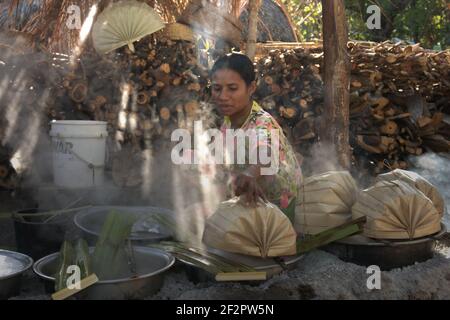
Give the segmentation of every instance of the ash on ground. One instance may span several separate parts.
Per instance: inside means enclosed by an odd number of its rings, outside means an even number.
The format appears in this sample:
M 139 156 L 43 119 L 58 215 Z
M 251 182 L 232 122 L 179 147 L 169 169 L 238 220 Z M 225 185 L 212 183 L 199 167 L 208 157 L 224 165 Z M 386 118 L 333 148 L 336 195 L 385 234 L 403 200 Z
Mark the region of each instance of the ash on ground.
M 366 267 L 344 262 L 333 255 L 320 250 L 313 251 L 306 255 L 298 264 L 294 270 L 284 272 L 260 284 L 203 282 L 197 283 L 192 282 L 180 267 L 166 274 L 164 285 L 156 295 L 146 298 L 150 300 L 173 300 L 226 299 L 241 300 L 255 299 L 268 300 L 291 299 L 332 299 L 362 299 L 372 300 L 395 299 L 450 299 L 450 250 L 449 243 L 439 242 L 434 258 L 425 262 L 402 268 L 381 272 L 381 289 L 368 290 L 367 281 L 370 275 Z M 24 286 L 21 296 L 12 299 L 35 300 L 50 299 L 50 296 L 45 294 L 42 283 L 33 274 L 27 274 L 24 280 Z

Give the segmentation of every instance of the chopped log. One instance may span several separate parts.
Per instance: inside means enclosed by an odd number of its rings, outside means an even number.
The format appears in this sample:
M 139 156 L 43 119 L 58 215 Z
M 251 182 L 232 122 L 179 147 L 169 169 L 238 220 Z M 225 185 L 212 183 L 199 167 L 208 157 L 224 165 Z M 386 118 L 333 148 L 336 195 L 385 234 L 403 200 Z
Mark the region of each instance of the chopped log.
M 442 135 L 430 135 L 432 136 L 427 136 L 423 137 L 423 145 L 428 148 L 435 152 L 450 152 L 450 141 L 446 140 Z
M 386 124 L 380 127 L 380 132 L 387 135 L 395 135 L 398 133 L 399 129 L 397 123 L 393 121 L 387 121 Z
M 150 95 L 146 92 L 145 92 L 142 91 L 137 94 L 136 102 L 140 105 L 146 105 L 150 103 Z
M 371 102 L 377 111 L 383 110 L 390 102 L 386 97 L 380 97 L 375 100 L 371 101 Z
M 171 116 L 171 113 L 169 108 L 165 107 L 164 107 L 160 109 L 160 116 L 162 120 L 166 121 L 170 120 Z
M 170 74 L 171 70 L 170 65 L 167 63 L 163 63 L 160 67 L 159 69 L 163 72 L 167 74 Z
M 200 107 L 198 102 L 194 100 L 191 101 L 185 104 L 184 109 L 185 107 L 185 111 L 189 118 L 190 117 L 195 117 Z
M 405 147 L 405 150 L 409 153 L 413 155 L 417 155 L 417 156 L 422 154 L 423 153 L 423 149 L 422 148 L 408 147 L 409 146 Z
M 188 85 L 188 90 L 190 91 L 194 91 L 199 92 L 201 89 L 201 85 L 198 83 L 193 83 Z
M 369 152 L 370 153 L 381 154 L 382 152 L 380 148 L 369 145 L 364 142 L 364 136 L 360 135 L 358 135 L 356 141 L 357 141 L 357 145 L 363 149 L 364 150 Z
M 421 128 L 422 128 L 428 125 L 432 122 L 432 120 L 431 118 L 424 116 L 422 116 L 418 118 L 416 122 L 420 129 Z
M 70 97 L 73 101 L 77 103 L 81 103 L 85 101 L 87 97 L 88 90 L 88 86 L 84 83 L 81 83 L 81 82 L 73 85 L 70 92 Z
M 280 107 L 280 109 L 279 111 L 281 116 L 288 119 L 292 119 L 296 117 L 299 113 L 297 109 L 292 107 Z

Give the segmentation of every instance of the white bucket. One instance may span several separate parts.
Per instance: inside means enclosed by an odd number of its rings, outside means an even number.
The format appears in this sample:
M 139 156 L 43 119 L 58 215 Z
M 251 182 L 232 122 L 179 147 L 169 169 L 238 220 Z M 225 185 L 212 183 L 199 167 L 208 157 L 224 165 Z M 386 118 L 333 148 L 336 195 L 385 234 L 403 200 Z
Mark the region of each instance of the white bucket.
M 107 130 L 107 123 L 96 121 L 52 121 L 50 136 L 52 137 L 53 155 L 53 166 L 54 184 L 61 187 L 72 188 L 89 187 L 102 185 L 104 180 L 104 173 L 106 146 Z

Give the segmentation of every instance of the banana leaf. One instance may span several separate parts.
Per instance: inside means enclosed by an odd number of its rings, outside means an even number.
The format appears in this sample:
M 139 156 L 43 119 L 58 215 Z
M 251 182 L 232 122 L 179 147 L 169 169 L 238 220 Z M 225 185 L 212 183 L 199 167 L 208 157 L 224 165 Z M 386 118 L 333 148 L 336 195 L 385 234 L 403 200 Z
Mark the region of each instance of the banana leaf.
M 73 265 L 74 259 L 74 249 L 71 243 L 67 241 L 64 241 L 61 247 L 59 257 L 58 270 L 55 276 L 55 292 L 59 291 L 67 287 L 67 281 L 70 275 L 66 272 L 69 266 Z
M 132 271 L 130 270 L 129 257 L 126 247 L 126 242 L 131 233 L 133 224 L 137 221 L 137 216 L 127 213 L 119 213 L 113 210 L 108 216 L 102 228 L 102 230 L 95 248 L 92 260 L 93 270 L 99 278 L 101 280 L 108 280 L 117 278 L 119 276 L 131 276 Z
M 159 244 L 154 244 L 150 247 L 158 248 L 169 252 L 175 256 L 175 257 L 192 264 L 208 272 L 215 274 L 223 272 L 248 272 L 255 271 L 253 268 L 239 263 L 234 262 L 222 257 L 205 251 L 206 250 L 190 247 L 189 245 L 175 242 L 162 242 Z
M 254 269 L 244 264 L 237 262 L 231 260 L 226 258 L 207 251 L 207 250 L 199 248 L 194 247 L 187 244 L 183 244 L 174 242 L 160 242 L 163 244 L 171 244 L 181 249 L 188 250 L 194 253 L 202 256 L 219 265 L 221 264 L 226 267 L 230 267 L 234 269 L 239 268 L 239 271 L 249 271 L 247 272 L 255 271 Z
M 75 245 L 75 259 L 74 263 L 80 268 L 81 278 L 82 279 L 86 278 L 88 276 L 93 273 L 92 268 L 91 258 L 90 258 L 88 245 L 86 241 L 82 239 L 78 239 Z

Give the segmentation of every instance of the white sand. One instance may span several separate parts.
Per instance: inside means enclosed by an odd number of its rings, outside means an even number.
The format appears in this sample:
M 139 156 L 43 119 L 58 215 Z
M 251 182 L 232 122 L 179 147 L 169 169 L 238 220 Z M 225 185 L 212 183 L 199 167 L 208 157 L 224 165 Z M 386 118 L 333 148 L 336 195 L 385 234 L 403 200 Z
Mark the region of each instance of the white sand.
M 450 252 L 448 247 L 441 247 L 433 259 L 404 268 L 381 273 L 381 290 L 368 290 L 366 284 L 369 275 L 365 273 L 367 268 L 342 261 L 335 256 L 319 250 L 309 253 L 299 264 L 295 270 L 283 273 L 258 286 L 230 283 L 201 283 L 196 285 L 189 281 L 184 273 L 168 275 L 161 291 L 150 299 L 186 299 L 190 300 L 203 299 L 234 299 L 238 300 L 255 299 L 450 299 Z

